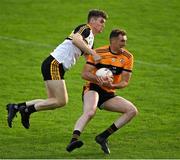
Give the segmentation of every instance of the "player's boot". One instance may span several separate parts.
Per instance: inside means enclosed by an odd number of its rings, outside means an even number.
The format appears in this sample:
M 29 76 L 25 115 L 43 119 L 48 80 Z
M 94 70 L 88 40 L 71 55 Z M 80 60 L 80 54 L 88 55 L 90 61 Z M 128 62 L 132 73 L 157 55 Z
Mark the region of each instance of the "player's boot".
M 107 139 L 105 139 L 100 136 L 96 136 L 95 139 L 95 140 L 101 147 L 101 149 L 105 152 L 103 153 L 110 154 L 110 149 L 108 147 L 108 143 Z
M 18 107 L 14 107 L 18 105 L 14 104 L 7 104 L 6 108 L 8 112 L 8 115 L 7 119 L 8 125 L 11 129 L 12 127 L 12 123 L 13 119 L 16 115 L 16 114 L 18 111 L 18 109 L 15 109 Z
M 78 148 L 82 147 L 83 143 L 82 141 L 78 140 L 71 142 L 66 148 L 67 151 L 70 152 L 77 148 Z
M 19 111 L 21 115 L 21 122 L 26 129 L 28 129 L 30 126 L 29 120 L 30 118 L 30 114 L 27 112 L 26 111 L 27 107 L 23 106 L 21 106 L 20 108 L 19 106 Z

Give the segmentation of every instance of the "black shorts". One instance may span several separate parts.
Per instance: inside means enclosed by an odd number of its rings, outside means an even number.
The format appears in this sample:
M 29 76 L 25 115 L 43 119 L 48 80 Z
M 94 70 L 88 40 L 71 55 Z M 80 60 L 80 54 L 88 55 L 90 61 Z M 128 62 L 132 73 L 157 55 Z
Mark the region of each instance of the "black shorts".
M 91 82 L 88 86 L 84 86 L 83 89 L 82 98 L 83 100 L 83 97 L 86 92 L 87 91 L 91 90 L 96 91 L 99 95 L 99 100 L 97 106 L 99 109 L 102 109 L 103 106 L 102 106 L 104 102 L 110 99 L 115 97 L 116 96 L 114 92 L 108 92 L 104 90 L 96 84 L 92 83 Z
M 64 79 L 64 76 L 65 72 L 61 63 L 60 63 L 50 55 L 50 56 L 46 58 L 43 62 L 41 66 L 41 70 L 43 77 L 45 81 L 48 80 L 59 80 Z

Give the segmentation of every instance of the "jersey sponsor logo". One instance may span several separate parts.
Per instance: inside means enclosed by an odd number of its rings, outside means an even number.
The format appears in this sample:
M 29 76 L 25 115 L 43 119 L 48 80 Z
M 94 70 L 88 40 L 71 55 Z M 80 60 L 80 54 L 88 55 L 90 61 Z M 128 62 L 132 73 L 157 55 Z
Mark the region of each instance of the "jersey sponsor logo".
M 112 58 L 112 62 L 115 62 L 117 60 L 114 58 Z
M 122 57 L 120 60 L 121 65 L 122 64 L 126 63 L 125 62 L 125 61 Z

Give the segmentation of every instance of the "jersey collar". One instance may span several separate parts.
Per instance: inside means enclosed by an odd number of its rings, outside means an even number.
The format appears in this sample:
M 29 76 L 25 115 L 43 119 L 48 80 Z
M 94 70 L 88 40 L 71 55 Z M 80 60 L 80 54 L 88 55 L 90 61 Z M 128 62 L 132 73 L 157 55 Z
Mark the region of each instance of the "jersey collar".
M 116 53 L 111 50 L 110 46 L 109 45 L 109 50 L 112 54 L 117 55 L 122 54 L 122 52 L 120 52 Z M 122 51 L 123 51 L 123 50 L 122 49 Z
M 92 28 L 90 24 L 87 24 L 87 25 L 92 31 Z

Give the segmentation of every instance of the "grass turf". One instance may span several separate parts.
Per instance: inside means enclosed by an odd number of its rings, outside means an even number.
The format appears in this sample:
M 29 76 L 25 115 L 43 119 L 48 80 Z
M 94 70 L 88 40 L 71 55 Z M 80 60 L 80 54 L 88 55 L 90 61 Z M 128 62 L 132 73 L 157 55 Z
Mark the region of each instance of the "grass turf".
M 67 159 L 80 158 L 102 159 L 123 158 L 180 158 L 179 145 L 180 130 L 179 121 L 179 97 L 180 89 L 179 84 L 180 58 L 179 54 L 180 48 L 178 44 L 180 40 L 179 25 L 179 14 L 180 2 L 177 0 L 133 0 L 124 0 L 110 1 L 92 0 L 91 2 L 78 0 L 71 1 L 57 0 L 48 1 L 44 0 L 34 1 L 36 0 L 1 0 L 0 3 L 0 68 L 1 89 L 0 98 L 0 151 L 0 158 L 63 158 Z M 82 58 L 65 76 L 69 93 L 69 102 L 66 107 L 52 111 L 41 112 L 33 114 L 31 118 L 31 129 L 25 130 L 20 123 L 20 116 L 15 118 L 12 129 L 7 128 L 5 105 L 10 102 L 19 102 L 32 99 L 46 97 L 44 86 L 40 72 L 40 66 L 42 61 L 70 32 L 74 26 L 82 23 L 86 23 L 86 14 L 90 8 L 98 8 L 106 10 L 109 16 L 104 32 L 96 37 L 95 46 L 97 47 L 108 43 L 108 36 L 111 29 L 118 27 L 124 28 L 128 34 L 128 43 L 127 48 L 134 54 L 135 60 L 133 75 L 130 85 L 126 89 L 118 91 L 118 94 L 132 101 L 138 108 L 139 114 L 132 122 L 110 137 L 110 145 L 111 153 L 108 157 L 104 155 L 94 140 L 95 135 L 102 131 L 107 127 L 117 118 L 118 114 L 104 111 L 98 111 L 95 117 L 88 125 L 81 137 L 85 144 L 81 149 L 75 151 L 70 154 L 64 150 L 70 139 L 75 122 L 82 112 L 81 91 L 84 82 L 80 77 L 81 69 L 84 63 Z

